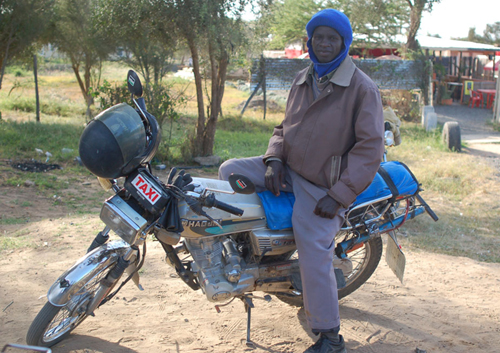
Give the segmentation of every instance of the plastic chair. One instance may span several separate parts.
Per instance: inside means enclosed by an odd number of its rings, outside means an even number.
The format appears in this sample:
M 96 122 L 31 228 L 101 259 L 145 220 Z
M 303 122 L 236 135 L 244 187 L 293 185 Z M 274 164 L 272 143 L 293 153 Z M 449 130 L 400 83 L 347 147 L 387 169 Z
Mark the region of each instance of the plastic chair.
M 490 109 L 492 107 L 495 100 L 495 94 L 490 94 L 489 96 L 488 94 L 487 103 L 487 109 Z
M 469 100 L 469 106 L 472 108 L 477 105 L 477 107 L 482 107 L 483 105 L 483 99 L 482 94 L 476 91 L 471 91 L 471 96 Z

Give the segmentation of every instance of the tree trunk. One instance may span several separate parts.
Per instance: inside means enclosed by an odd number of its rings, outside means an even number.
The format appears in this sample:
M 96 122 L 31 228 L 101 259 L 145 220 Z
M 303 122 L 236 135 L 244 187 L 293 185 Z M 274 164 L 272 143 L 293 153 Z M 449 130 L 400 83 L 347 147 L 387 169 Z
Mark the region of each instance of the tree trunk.
M 407 0 L 410 6 L 411 11 L 410 18 L 410 25 L 407 37 L 406 50 L 418 50 L 418 43 L 416 40 L 416 35 L 420 27 L 421 21 L 422 13 L 427 2 L 427 0 L 414 0 L 413 5 L 410 0 Z
M 9 33 L 9 38 L 6 45 L 5 54 L 3 58 L 0 58 L 0 89 L 1 89 L 6 65 L 8 60 L 8 55 L 10 46 L 12 42 L 13 32 L 14 34 L 14 29 L 15 28 L 11 27 L 11 31 Z
M 88 93 L 88 87 L 86 90 L 86 84 L 89 85 L 90 77 L 90 75 L 88 81 L 87 80 L 87 67 L 85 70 L 84 76 L 85 82 L 82 79 L 79 72 L 79 63 L 78 63 L 74 60 L 72 60 L 72 68 L 74 72 L 81 91 L 87 107 L 86 115 L 88 120 L 90 120 L 90 116 L 91 114 L 90 110 L 90 106 L 92 103 L 92 98 Z
M 221 104 L 224 93 L 224 85 L 226 78 L 227 68 L 229 61 L 228 53 L 224 51 L 221 55 L 221 59 L 217 61 L 212 45 L 209 45 L 209 49 L 211 65 L 212 86 L 211 93 L 212 91 L 210 115 L 205 128 L 203 143 L 203 155 L 206 156 L 213 155 L 213 151 L 217 121 L 221 110 Z
M 188 38 L 188 43 L 191 53 L 193 65 L 193 71 L 195 79 L 195 83 L 197 95 L 198 117 L 197 125 L 196 130 L 196 138 L 194 144 L 194 150 L 193 152 L 195 156 L 201 156 L 203 153 L 203 139 L 205 127 L 205 121 L 204 104 L 202 84 L 202 80 L 200 72 L 200 67 L 198 50 L 194 41 L 192 38 Z

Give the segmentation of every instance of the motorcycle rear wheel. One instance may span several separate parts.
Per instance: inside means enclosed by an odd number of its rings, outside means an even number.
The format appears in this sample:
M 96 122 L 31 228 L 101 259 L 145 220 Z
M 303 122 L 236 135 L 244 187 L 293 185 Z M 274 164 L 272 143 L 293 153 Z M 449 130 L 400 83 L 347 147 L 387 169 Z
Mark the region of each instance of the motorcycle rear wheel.
M 61 307 L 55 306 L 48 302 L 44 305 L 33 321 L 27 333 L 26 341 L 29 345 L 45 347 L 50 347 L 67 338 L 74 329 L 88 317 L 87 308 L 91 302 L 100 286 L 100 281 L 106 277 L 110 270 L 114 267 L 114 262 L 95 274 L 95 276 L 87 282 L 83 288 L 72 297 L 70 301 Z
M 353 264 L 353 269 L 351 273 L 345 276 L 346 286 L 338 291 L 338 298 L 340 299 L 345 297 L 355 291 L 369 279 L 379 264 L 382 255 L 383 243 L 381 237 L 376 237 L 371 239 L 360 248 L 348 253 L 349 258 Z M 276 297 L 280 300 L 290 305 L 299 307 L 303 306 L 303 300 L 302 295 L 292 295 L 276 294 Z M 292 256 L 297 256 L 296 251 Z

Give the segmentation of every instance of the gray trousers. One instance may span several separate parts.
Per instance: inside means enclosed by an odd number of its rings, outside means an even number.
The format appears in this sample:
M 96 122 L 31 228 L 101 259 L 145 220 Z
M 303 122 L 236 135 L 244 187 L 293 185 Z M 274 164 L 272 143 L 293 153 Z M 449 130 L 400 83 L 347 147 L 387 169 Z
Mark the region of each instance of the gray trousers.
M 293 191 L 296 200 L 293 208 L 292 221 L 294 235 L 299 255 L 299 260 L 302 282 L 305 313 L 309 327 L 316 331 L 327 331 L 340 326 L 337 286 L 334 270 L 332 263 L 334 255 L 335 244 L 334 239 L 336 234 L 342 225 L 345 209 L 341 208 L 337 216 L 332 219 L 321 218 L 313 213 L 318 201 L 326 195 L 327 189 L 313 184 L 286 167 L 286 187 L 283 191 Z M 265 189 L 265 172 L 267 168 L 264 164 L 261 156 L 241 159 L 232 159 L 225 162 L 219 167 L 219 179 L 226 180 L 231 173 L 243 174 L 250 178 L 257 187 L 257 191 Z

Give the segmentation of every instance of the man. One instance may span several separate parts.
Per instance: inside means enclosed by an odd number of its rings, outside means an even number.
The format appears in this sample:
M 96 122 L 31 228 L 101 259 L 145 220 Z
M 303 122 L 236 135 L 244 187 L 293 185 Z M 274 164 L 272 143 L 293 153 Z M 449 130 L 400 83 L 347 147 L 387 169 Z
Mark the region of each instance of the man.
M 339 335 L 340 325 L 337 286 L 332 262 L 334 256 L 335 236 L 342 224 L 345 211 L 356 198 L 373 180 L 383 156 L 383 114 L 380 94 L 375 84 L 356 67 L 348 55 L 349 47 L 352 41 L 352 29 L 348 18 L 338 10 L 326 9 L 315 14 L 306 26 L 311 66 L 298 73 L 292 85 L 283 122 L 275 128 L 265 156 L 226 161 L 219 169 L 219 179 L 226 179 L 232 173 L 246 174 L 258 186 L 264 186 L 276 195 L 283 191 L 293 191 L 296 200 L 293 208 L 292 223 L 299 256 L 305 312 L 308 324 L 313 333 L 320 336 L 317 342 L 305 352 L 346 353 L 343 337 Z

